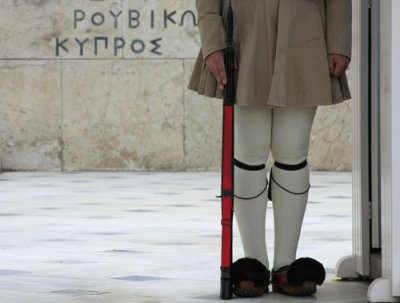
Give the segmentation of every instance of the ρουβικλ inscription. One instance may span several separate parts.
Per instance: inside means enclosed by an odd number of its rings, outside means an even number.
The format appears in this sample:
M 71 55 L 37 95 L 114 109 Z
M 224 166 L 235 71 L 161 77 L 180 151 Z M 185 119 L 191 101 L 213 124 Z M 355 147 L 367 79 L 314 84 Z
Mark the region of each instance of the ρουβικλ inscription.
M 115 10 L 89 12 L 82 9 L 74 9 L 72 13 L 73 27 L 74 30 L 80 30 L 84 29 L 88 33 L 94 32 L 99 33 L 103 27 L 118 29 L 121 27 L 124 29 L 124 36 L 118 36 L 90 35 L 78 37 L 57 37 L 54 39 L 55 43 L 55 55 L 58 57 L 68 54 L 81 57 L 89 56 L 97 56 L 106 52 L 110 55 L 117 57 L 123 56 L 130 52 L 131 55 L 140 55 L 144 54 L 157 57 L 163 56 L 163 49 L 165 46 L 165 40 L 163 36 L 168 35 L 168 31 L 176 31 L 183 27 L 197 27 L 197 17 L 194 11 L 190 9 L 179 12 L 173 9 L 162 9 L 158 10 L 152 9 L 146 10 L 132 9 L 115 11 Z M 145 28 L 146 35 L 143 34 L 142 28 Z

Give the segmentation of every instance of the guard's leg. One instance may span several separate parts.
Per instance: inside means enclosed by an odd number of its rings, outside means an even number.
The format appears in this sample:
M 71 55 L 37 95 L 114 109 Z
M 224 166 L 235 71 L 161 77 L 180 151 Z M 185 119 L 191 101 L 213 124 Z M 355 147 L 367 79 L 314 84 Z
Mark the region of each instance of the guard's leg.
M 322 265 L 315 260 L 307 258 L 299 259 L 295 261 L 298 242 L 308 196 L 309 184 L 309 173 L 307 162 L 305 161 L 296 165 L 291 165 L 275 162 L 271 175 L 272 193 L 272 197 L 274 205 L 275 231 L 275 250 L 274 269 L 272 275 L 272 286 L 274 292 L 281 292 L 290 296 L 308 296 L 314 294 L 317 290 L 317 284 L 320 286 L 325 278 L 325 271 Z
M 315 107 L 311 108 L 281 109 L 274 109 L 273 114 L 272 147 L 272 153 L 276 162 L 272 168 L 270 181 L 271 197 L 273 204 L 275 228 L 274 270 L 290 264 L 295 260 L 300 233 L 308 197 L 308 192 L 310 184 L 309 169 L 306 161 L 308 152 L 310 134 L 316 111 Z
M 303 219 L 308 198 L 309 182 L 309 170 L 306 161 L 295 165 L 289 165 L 277 162 L 276 161 L 271 171 L 271 198 L 273 202 L 275 233 L 274 262 L 274 270 L 278 269 L 283 266 L 291 264 L 295 259 Z
M 235 160 L 235 198 L 234 203 L 235 215 L 239 230 L 245 256 L 259 260 L 268 268 L 269 264 L 266 247 L 265 230 L 265 223 L 267 204 L 267 181 L 265 165 L 251 166 Z
M 265 221 L 267 205 L 267 181 L 265 165 L 266 159 L 269 152 L 271 127 L 271 111 L 265 108 L 252 108 L 236 106 L 235 111 L 235 185 L 234 189 L 235 195 L 234 204 L 236 220 L 238 225 L 242 243 L 246 258 L 238 259 L 232 266 L 232 278 L 234 286 L 233 291 L 236 296 L 245 297 L 255 297 L 263 295 L 268 289 L 270 278 L 265 236 Z
M 235 185 L 234 189 L 235 193 L 234 205 L 236 218 L 245 255 L 244 256 L 257 259 L 262 262 L 268 269 L 269 265 L 266 247 L 265 232 L 265 223 L 267 204 L 267 175 L 265 164 L 270 147 L 271 121 L 271 110 L 264 108 L 253 108 L 236 106 L 235 111 Z

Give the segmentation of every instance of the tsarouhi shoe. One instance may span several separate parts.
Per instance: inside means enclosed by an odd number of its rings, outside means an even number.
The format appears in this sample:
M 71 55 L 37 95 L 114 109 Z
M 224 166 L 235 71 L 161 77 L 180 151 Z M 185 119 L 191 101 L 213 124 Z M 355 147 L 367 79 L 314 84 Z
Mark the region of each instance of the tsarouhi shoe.
M 235 296 L 242 297 L 256 297 L 261 296 L 269 291 L 268 287 L 270 283 L 270 273 L 267 269 L 261 262 L 256 259 L 248 258 L 243 258 L 238 260 L 232 264 L 232 274 L 233 292 Z
M 308 258 L 300 258 L 292 263 L 291 265 L 282 267 L 277 270 L 272 272 L 272 288 L 274 292 L 283 293 L 290 296 L 310 296 L 317 292 L 317 285 L 322 285 L 325 279 L 326 274 L 323 265 L 314 259 Z

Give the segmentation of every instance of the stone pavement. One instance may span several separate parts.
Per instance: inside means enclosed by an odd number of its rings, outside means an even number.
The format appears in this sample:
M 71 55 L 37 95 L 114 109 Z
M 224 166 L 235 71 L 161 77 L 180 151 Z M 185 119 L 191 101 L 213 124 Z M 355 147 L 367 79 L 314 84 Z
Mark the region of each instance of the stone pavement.
M 55 303 L 83 302 L 110 303 L 219 302 L 220 220 L 220 203 L 215 197 L 219 192 L 220 175 L 216 173 L 163 173 L 115 172 L 64 173 L 19 172 L 0 174 L 0 303 Z M 333 274 L 336 261 L 343 256 L 351 253 L 351 173 L 313 173 L 309 202 L 298 252 L 298 256 L 314 257 L 324 264 L 328 273 L 328 280 L 312 298 L 290 298 L 277 294 L 271 294 L 252 300 L 235 299 L 236 302 L 366 302 L 367 283 L 337 281 Z M 273 257 L 272 208 L 268 205 L 267 242 L 271 261 Z M 234 259 L 242 257 L 242 249 L 235 224 L 234 229 Z

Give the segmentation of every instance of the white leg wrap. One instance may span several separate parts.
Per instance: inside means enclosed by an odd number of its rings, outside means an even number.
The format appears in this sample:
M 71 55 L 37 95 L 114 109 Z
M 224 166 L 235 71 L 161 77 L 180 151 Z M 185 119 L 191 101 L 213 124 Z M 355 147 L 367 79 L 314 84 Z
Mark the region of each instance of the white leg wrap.
M 265 265 L 268 269 L 269 264 L 266 247 L 265 232 L 265 224 L 267 204 L 267 192 L 266 188 L 267 184 L 266 169 L 257 170 L 253 171 L 240 168 L 235 165 L 235 195 L 238 196 L 234 200 L 235 215 L 239 230 L 244 252 L 246 257 L 255 258 Z M 246 199 L 237 198 L 242 197 Z M 252 199 L 251 197 L 257 197 Z
M 317 107 L 309 108 L 284 108 L 270 109 L 258 107 L 247 107 L 235 106 L 235 157 L 248 165 L 257 165 L 265 163 L 272 143 L 272 152 L 276 161 L 291 164 L 299 163 L 307 157 L 310 132 Z M 274 268 L 290 264 L 295 258 L 301 226 L 308 196 L 309 178 L 308 167 L 294 171 L 287 171 L 274 167 L 273 172 L 274 177 L 281 186 L 293 193 L 305 193 L 301 195 L 294 195 L 272 183 L 272 193 L 274 206 L 275 228 L 275 257 Z M 244 198 L 254 197 L 254 199 L 244 199 L 234 198 L 236 218 L 246 258 L 247 257 L 256 258 L 268 268 L 268 260 L 265 237 L 265 223 L 267 204 L 267 192 L 263 191 L 266 185 L 266 169 L 252 170 L 235 167 L 235 195 Z
M 274 165 L 272 169 L 272 174 L 275 181 L 271 180 L 271 192 L 273 204 L 275 232 L 274 265 L 274 271 L 283 266 L 291 264 L 296 258 L 296 253 L 308 197 L 309 181 L 309 170 L 308 165 L 298 170 L 288 170 L 279 168 Z

